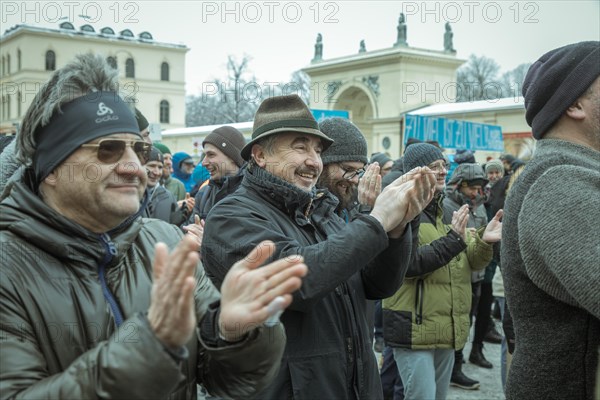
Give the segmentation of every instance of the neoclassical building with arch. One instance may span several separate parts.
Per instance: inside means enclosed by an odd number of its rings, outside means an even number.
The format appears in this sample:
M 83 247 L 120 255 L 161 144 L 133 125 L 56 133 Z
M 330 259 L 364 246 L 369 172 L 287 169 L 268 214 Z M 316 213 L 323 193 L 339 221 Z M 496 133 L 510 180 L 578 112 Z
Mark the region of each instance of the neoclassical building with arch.
M 90 52 L 102 54 L 111 65 L 119 70 L 120 91 L 123 95 L 135 99 L 137 106 L 151 123 L 159 123 L 163 129 L 185 127 L 185 55 L 189 49 L 186 45 L 157 42 L 147 30 L 136 35 L 129 28 L 116 33 L 110 26 L 98 29 L 88 23 L 77 28 L 71 22 L 62 22 L 57 29 L 43 28 L 26 25 L 17 25 L 5 31 L 0 39 L 0 131 L 5 132 L 14 131 L 40 87 L 50 76 L 54 70 L 62 67 L 80 53 Z
M 404 114 L 427 105 L 454 102 L 457 96 L 456 71 L 466 60 L 457 58 L 455 52 L 430 50 L 403 46 L 395 46 L 390 48 L 361 52 L 352 55 L 331 59 L 317 59 L 302 70 L 311 78 L 311 108 L 333 110 L 348 110 L 352 120 L 365 135 L 371 152 L 386 152 L 395 157 L 401 153 Z

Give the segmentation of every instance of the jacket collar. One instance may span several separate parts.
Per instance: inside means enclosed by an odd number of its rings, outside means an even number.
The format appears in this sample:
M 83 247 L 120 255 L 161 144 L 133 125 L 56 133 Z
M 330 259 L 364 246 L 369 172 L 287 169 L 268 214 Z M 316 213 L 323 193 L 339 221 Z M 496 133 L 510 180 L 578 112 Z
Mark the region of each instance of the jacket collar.
M 47 205 L 26 183 L 26 177 L 14 183 L 9 194 L 2 202 L 0 206 L 1 219 L 0 230 L 6 230 L 20 237 L 45 252 L 69 264 L 77 263 L 95 269 L 100 261 L 105 258 L 106 250 L 102 242 L 101 235 L 91 232 L 80 225 L 58 213 Z M 120 225 L 105 233 L 112 241 L 117 250 L 117 254 L 113 259 L 111 265 L 117 262 L 128 250 L 142 226 L 140 215 L 142 207 L 138 212 L 125 220 Z
M 255 165 L 251 165 L 245 170 L 242 185 L 256 191 L 266 200 L 278 208 L 284 211 L 298 222 L 303 221 L 308 221 L 312 213 L 318 208 L 325 207 L 322 211 L 329 210 L 333 211 L 337 205 L 337 199 L 326 191 L 313 188 L 310 192 L 304 191 L 294 186 L 280 178 Z

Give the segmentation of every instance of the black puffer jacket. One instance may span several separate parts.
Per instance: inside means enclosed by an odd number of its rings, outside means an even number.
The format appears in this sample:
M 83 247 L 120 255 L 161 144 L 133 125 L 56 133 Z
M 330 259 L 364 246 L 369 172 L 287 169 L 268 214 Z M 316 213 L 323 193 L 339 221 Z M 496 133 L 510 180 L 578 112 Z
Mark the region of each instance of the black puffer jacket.
M 148 218 L 155 218 L 178 226 L 186 222 L 187 218 L 187 209 L 178 207 L 176 200 L 173 194 L 162 186 L 157 185 L 153 188 L 148 188 L 145 195 L 148 197 L 145 208 L 143 209 L 142 216 Z
M 10 194 L 0 205 L 0 243 L 2 250 L 0 272 L 0 398 L 53 398 L 74 399 L 91 398 L 196 399 L 196 384 L 201 383 L 218 396 L 238 398 L 249 398 L 274 378 L 285 342 L 282 326 L 255 329 L 242 343 L 227 346 L 216 338 L 216 319 L 219 295 L 199 264 L 197 271 L 196 313 L 202 332 L 187 344 L 189 357 L 180 362 L 166 350 L 150 328 L 145 313 L 149 309 L 155 243 L 162 240 L 172 249 L 181 239 L 182 233 L 175 227 L 158 220 L 133 217 L 111 231 L 100 235 L 92 233 L 51 209 L 21 181 L 12 186 Z
M 225 177 L 224 179 L 217 181 L 211 179 L 207 185 L 206 185 L 198 191 L 195 197 L 195 205 L 192 213 L 189 217 L 188 223 L 194 223 L 194 216 L 198 215 L 200 219 L 206 219 L 208 213 L 214 205 L 227 196 L 236 191 L 242 180 L 243 176 L 243 169 L 241 169 L 235 176 Z
M 372 217 L 363 215 L 347 224 L 335 212 L 337 198 L 325 191 L 313 193 L 304 192 L 258 167 L 246 171 L 241 187 L 214 207 L 208 216 L 202 250 L 202 258 L 208 275 L 219 287 L 231 263 L 245 256 L 246 251 L 265 239 L 276 242 L 276 258 L 301 253 L 309 269 L 301 289 L 295 294 L 293 303 L 281 318 L 288 336 L 288 342 L 281 364 L 281 369 L 274 383 L 257 397 L 265 399 L 382 399 L 382 391 L 371 340 L 372 327 L 367 324 L 366 315 L 367 299 L 377 299 L 391 296 L 400 286 L 411 258 L 412 232 L 408 230 L 401 239 L 389 240 L 380 223 Z

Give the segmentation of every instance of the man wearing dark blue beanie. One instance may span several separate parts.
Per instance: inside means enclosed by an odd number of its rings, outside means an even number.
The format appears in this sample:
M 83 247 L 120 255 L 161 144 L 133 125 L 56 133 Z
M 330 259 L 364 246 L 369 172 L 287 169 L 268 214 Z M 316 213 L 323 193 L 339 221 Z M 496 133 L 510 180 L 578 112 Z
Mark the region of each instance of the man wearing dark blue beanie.
M 512 315 L 516 334 L 516 349 L 506 385 L 506 399 L 545 398 L 565 398 L 592 399 L 598 383 L 598 351 L 600 344 L 600 239 L 598 228 L 600 211 L 600 41 L 571 44 L 548 52 L 531 66 L 526 76 L 523 89 L 527 121 L 532 127 L 533 135 L 538 141 L 533 159 L 528 163 L 512 188 L 506 202 L 501 254 L 506 300 Z

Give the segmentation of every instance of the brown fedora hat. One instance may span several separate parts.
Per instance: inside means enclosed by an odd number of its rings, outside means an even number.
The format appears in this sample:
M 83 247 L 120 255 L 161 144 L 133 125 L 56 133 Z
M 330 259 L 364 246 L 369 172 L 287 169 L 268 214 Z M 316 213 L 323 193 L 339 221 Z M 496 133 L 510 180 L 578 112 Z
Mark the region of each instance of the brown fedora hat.
M 283 132 L 299 132 L 317 136 L 321 139 L 324 151 L 334 142 L 319 130 L 317 122 L 308 108 L 299 96 L 295 95 L 278 96 L 272 97 L 264 100 L 259 107 L 255 115 L 253 127 L 252 140 L 242 148 L 241 155 L 245 160 L 249 160 L 252 147 L 258 140 L 273 134 Z

